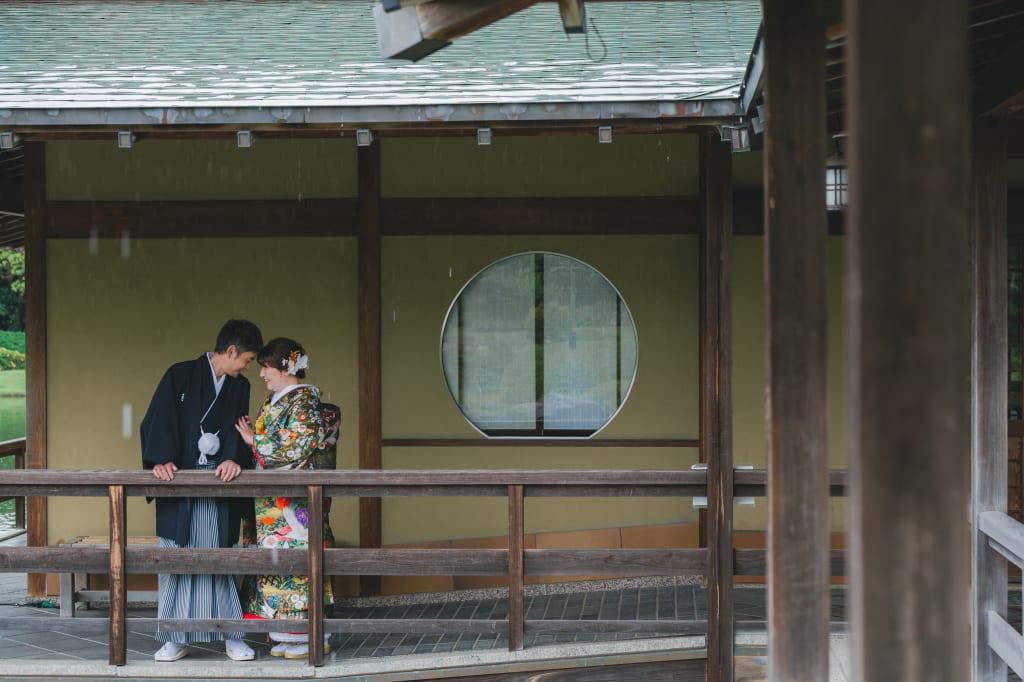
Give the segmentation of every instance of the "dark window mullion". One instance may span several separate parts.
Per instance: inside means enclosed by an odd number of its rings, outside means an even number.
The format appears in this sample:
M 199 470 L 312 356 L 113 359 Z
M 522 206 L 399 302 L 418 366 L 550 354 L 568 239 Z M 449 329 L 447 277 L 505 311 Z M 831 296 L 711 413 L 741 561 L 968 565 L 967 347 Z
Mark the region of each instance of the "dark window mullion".
M 616 295 L 616 409 L 622 404 L 622 300 Z
M 544 255 L 539 253 L 534 256 L 535 330 L 535 408 L 536 430 L 538 435 L 544 435 L 544 335 L 545 331 L 544 318 Z
M 462 298 L 460 295 L 456 302 L 457 332 L 457 395 L 456 402 L 461 405 L 462 403 L 464 391 L 464 364 L 463 360 L 464 346 L 464 331 L 463 308 Z

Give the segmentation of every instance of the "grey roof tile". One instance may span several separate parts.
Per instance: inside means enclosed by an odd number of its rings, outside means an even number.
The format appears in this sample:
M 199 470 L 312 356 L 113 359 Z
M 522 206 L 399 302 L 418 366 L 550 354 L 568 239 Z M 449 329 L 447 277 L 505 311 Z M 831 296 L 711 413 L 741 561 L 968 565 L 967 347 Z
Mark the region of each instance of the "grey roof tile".
M 0 42 L 0 109 L 269 106 L 381 106 L 504 103 L 645 101 L 736 98 L 760 18 L 760 0 L 717 0 L 590 3 L 586 9 L 593 26 L 587 36 L 566 36 L 562 31 L 556 3 L 542 3 L 486 27 L 415 64 L 380 58 L 370 0 L 168 0 L 163 2 L 50 0 L 0 2 L 4 38 Z

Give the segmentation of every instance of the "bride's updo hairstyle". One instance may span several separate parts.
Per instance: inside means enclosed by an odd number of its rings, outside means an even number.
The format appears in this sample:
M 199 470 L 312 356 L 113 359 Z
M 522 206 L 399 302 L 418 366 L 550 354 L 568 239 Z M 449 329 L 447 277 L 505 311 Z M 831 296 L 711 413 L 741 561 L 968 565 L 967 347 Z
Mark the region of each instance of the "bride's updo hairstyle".
M 295 340 L 283 337 L 279 337 L 268 341 L 258 354 L 257 361 L 259 365 L 279 370 L 295 376 L 300 379 L 304 379 L 306 375 L 305 370 L 308 366 L 308 357 L 304 348 Z

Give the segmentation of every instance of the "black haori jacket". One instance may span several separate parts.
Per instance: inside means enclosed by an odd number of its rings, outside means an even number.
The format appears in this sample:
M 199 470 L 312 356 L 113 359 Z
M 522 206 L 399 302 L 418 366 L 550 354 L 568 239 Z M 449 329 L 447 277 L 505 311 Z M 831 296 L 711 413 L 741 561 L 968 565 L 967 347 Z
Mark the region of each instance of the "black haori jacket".
M 244 470 L 253 468 L 251 452 L 234 427 L 239 417 L 248 414 L 250 387 L 247 378 L 226 376 L 220 394 L 214 403 L 215 390 L 209 362 L 205 353 L 195 360 L 178 363 L 168 369 L 157 387 L 140 427 L 143 468 L 149 470 L 156 465 L 174 461 L 179 470 L 195 469 L 199 456 L 200 419 L 211 408 L 202 423 L 205 433 L 217 433 L 220 443 L 219 452 L 210 458 L 210 462 L 237 461 Z M 158 536 L 173 540 L 180 546 L 185 546 L 189 539 L 192 505 L 192 498 L 158 498 L 156 502 L 156 531 Z M 252 515 L 252 499 L 217 498 L 219 524 L 218 533 L 220 547 L 231 547 L 237 542 L 242 515 Z M 217 481 L 210 471 L 211 482 Z

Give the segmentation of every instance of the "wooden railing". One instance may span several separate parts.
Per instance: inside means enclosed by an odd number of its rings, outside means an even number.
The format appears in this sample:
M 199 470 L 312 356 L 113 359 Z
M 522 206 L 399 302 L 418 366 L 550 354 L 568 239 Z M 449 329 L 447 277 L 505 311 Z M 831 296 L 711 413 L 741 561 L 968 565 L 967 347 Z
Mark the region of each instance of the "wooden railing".
M 977 531 L 987 538 L 989 548 L 1020 568 L 1024 569 L 1024 525 L 1003 512 L 997 511 L 988 511 L 978 515 Z M 987 645 L 1019 677 L 1024 677 L 1024 635 L 1012 627 L 1001 614 L 994 610 L 988 610 L 983 616 L 987 625 Z
M 179 471 L 172 482 L 159 481 L 146 471 L 86 471 L 32 470 L 0 473 L 0 495 L 16 493 L 37 496 L 107 496 L 110 502 L 110 548 L 66 547 L 3 548 L 0 558 L 0 572 L 110 572 L 110 615 L 108 619 L 74 619 L 60 624 L 70 632 L 109 628 L 109 663 L 122 666 L 126 661 L 126 576 L 130 573 L 197 573 L 239 575 L 265 573 L 271 565 L 276 573 L 310 575 L 309 619 L 289 622 L 289 630 L 310 632 L 309 664 L 323 665 L 323 634 L 401 632 L 439 634 L 507 633 L 510 651 L 523 649 L 524 632 L 594 633 L 609 632 L 707 635 L 707 621 L 597 620 L 566 621 L 526 620 L 523 606 L 524 576 L 607 575 L 611 576 L 708 575 L 708 549 L 524 549 L 524 502 L 526 497 L 689 497 L 707 495 L 706 471 L 377 471 L 247 472 L 229 484 L 215 480 L 206 472 Z M 482 496 L 508 498 L 508 549 L 323 549 L 322 507 L 325 496 Z M 228 497 L 305 496 L 309 498 L 309 550 L 165 548 L 127 545 L 126 496 L 169 497 Z M 506 575 L 509 587 L 508 620 L 454 619 L 326 619 L 323 604 L 323 578 L 336 575 Z M 221 631 L 270 632 L 281 625 L 273 620 L 183 619 L 132 618 L 134 630 Z M 0 618 L 0 627 L 47 629 L 53 626 L 49 619 Z
M 25 466 L 26 438 L 21 438 L 0 442 L 0 459 L 14 457 L 14 470 L 23 470 Z M 15 500 L 15 530 L 25 530 L 26 526 L 25 505 L 25 495 L 9 495 L 0 497 L 0 502 Z M 5 535 L 4 529 L 0 529 L 0 535 Z
M 734 497 L 766 497 L 767 472 L 763 470 L 737 469 L 734 473 Z M 734 575 L 739 576 L 763 576 L 767 574 L 767 549 L 734 549 Z M 847 482 L 848 474 L 846 470 L 831 470 L 829 474 L 829 494 L 833 497 L 844 497 L 847 493 Z M 832 576 L 846 576 L 846 550 L 832 550 L 830 556 Z M 748 624 L 740 624 L 738 631 L 746 633 L 751 631 L 763 630 L 764 626 L 759 627 Z M 839 626 L 833 624 L 834 629 Z

